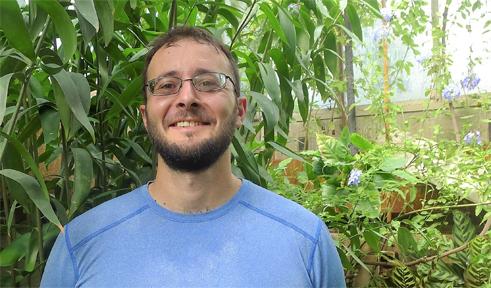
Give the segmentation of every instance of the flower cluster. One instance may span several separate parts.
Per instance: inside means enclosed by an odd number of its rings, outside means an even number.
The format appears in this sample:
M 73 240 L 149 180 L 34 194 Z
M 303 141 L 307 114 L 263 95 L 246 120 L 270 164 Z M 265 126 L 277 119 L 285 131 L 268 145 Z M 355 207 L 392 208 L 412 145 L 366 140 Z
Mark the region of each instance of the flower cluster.
M 299 13 L 301 6 L 301 4 L 297 3 L 292 3 L 288 5 L 288 9 L 292 12 L 296 14 L 297 13 Z
M 445 87 L 442 93 L 444 99 L 445 99 L 448 101 L 452 101 L 460 97 L 461 94 L 459 88 L 452 85 Z
M 460 81 L 463 88 L 467 90 L 472 90 L 476 88 L 480 82 L 480 78 L 477 75 L 473 74 L 469 76 L 467 76 L 462 80 Z
M 380 12 L 385 22 L 390 22 L 395 16 L 393 11 L 389 8 L 382 8 L 381 7 Z
M 349 186 L 358 186 L 361 180 L 362 171 L 356 168 L 351 170 L 347 184 Z
M 387 39 L 389 37 L 390 33 L 390 28 L 385 25 L 384 25 L 380 27 L 375 31 L 373 38 L 375 42 L 377 42 L 381 40 Z
M 477 131 L 472 131 L 465 135 L 463 141 L 464 139 L 465 144 L 469 144 L 468 145 L 475 143 L 479 145 L 483 144 L 482 143 L 480 132 L 480 131 L 475 130 Z

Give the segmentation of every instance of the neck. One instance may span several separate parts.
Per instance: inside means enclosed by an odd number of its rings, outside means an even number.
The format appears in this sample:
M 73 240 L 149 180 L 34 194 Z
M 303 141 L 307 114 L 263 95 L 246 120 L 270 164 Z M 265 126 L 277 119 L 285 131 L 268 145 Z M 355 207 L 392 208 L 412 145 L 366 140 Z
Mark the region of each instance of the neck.
M 168 167 L 159 155 L 156 179 L 149 187 L 149 191 L 152 197 L 161 205 L 172 211 L 183 213 L 200 213 L 212 210 L 224 204 L 233 197 L 241 185 L 241 181 L 234 176 L 231 171 L 230 152 L 228 149 L 214 164 L 205 170 L 197 172 L 189 172 L 175 171 Z

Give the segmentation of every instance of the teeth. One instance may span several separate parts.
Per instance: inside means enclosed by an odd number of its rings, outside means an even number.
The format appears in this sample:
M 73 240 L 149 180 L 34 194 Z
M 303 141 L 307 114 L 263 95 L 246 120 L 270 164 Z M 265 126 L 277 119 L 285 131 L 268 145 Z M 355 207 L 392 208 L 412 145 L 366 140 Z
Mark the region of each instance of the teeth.
M 182 122 L 177 122 L 176 125 L 178 127 L 192 127 L 201 125 L 201 123 L 200 122 L 188 121 L 180 121 Z

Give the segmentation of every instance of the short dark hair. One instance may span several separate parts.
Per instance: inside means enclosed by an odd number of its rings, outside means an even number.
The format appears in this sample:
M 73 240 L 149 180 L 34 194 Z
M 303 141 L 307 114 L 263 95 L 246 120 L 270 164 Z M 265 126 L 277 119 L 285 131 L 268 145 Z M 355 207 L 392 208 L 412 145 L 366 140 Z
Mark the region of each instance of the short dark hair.
M 227 57 L 233 72 L 234 92 L 238 98 L 240 95 L 240 77 L 237 64 L 229 49 L 220 41 L 213 36 L 210 32 L 202 28 L 195 27 L 179 26 L 156 38 L 150 45 L 151 48 L 146 56 L 143 74 L 143 93 L 145 104 L 147 99 L 146 93 L 147 73 L 149 65 L 153 57 L 158 50 L 163 47 L 167 47 L 183 39 L 192 39 L 199 43 L 209 44 L 216 48 L 217 50 L 222 52 Z

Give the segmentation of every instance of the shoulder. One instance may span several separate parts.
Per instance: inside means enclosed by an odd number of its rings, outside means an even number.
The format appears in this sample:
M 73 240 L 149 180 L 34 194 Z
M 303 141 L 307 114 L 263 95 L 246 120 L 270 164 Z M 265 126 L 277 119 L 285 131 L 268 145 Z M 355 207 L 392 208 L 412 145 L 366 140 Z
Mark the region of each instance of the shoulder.
M 262 216 L 278 222 L 294 230 L 313 241 L 316 242 L 323 224 L 319 217 L 299 204 L 283 197 L 273 192 L 244 179 L 245 183 L 246 193 L 239 203 L 251 210 L 262 215 Z
M 68 223 L 65 227 L 66 232 L 69 236 L 69 240 L 72 247 L 77 245 L 82 242 L 109 228 L 120 224 L 127 220 L 137 216 L 149 208 L 144 196 L 146 192 L 146 184 L 132 191 L 103 203 L 78 216 Z

